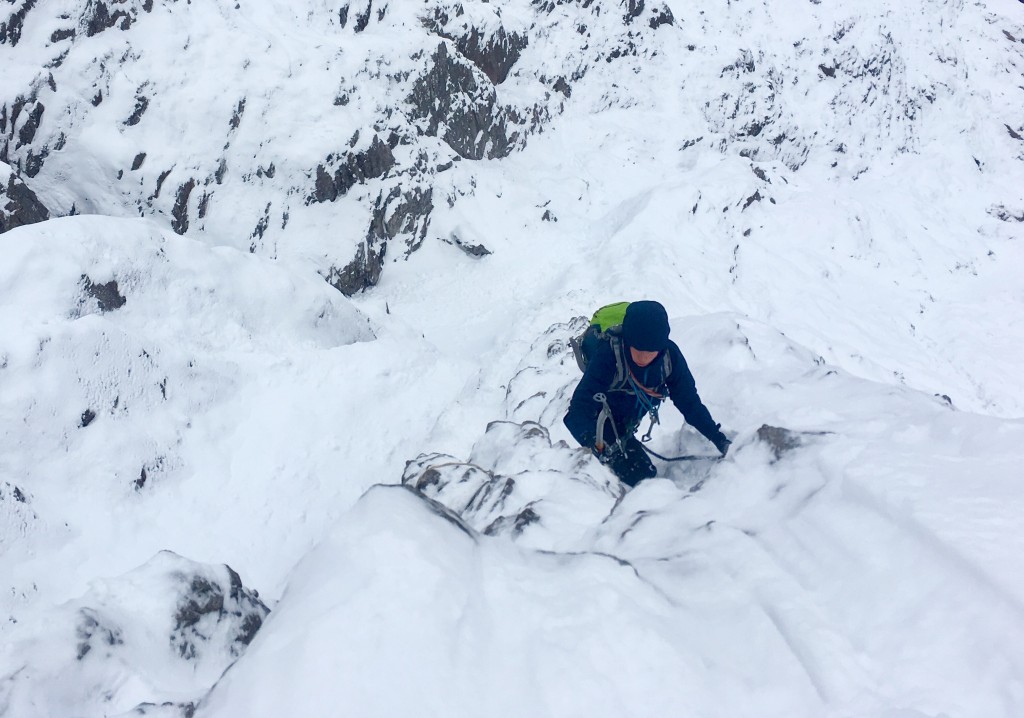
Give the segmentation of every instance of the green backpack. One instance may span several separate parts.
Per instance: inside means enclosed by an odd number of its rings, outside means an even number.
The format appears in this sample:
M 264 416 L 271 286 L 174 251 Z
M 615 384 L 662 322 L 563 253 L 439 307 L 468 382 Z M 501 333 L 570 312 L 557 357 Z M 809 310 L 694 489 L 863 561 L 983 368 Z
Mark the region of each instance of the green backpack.
M 630 302 L 618 302 L 601 307 L 595 312 L 587 329 L 580 335 L 569 340 L 580 371 L 585 372 L 590 359 L 601 342 L 607 342 L 611 345 L 616 361 L 616 376 L 609 391 L 624 390 L 629 391 L 628 370 L 624 360 L 625 352 L 622 340 L 622 324 Z M 672 367 L 669 352 L 664 353 L 664 377 L 671 375 Z

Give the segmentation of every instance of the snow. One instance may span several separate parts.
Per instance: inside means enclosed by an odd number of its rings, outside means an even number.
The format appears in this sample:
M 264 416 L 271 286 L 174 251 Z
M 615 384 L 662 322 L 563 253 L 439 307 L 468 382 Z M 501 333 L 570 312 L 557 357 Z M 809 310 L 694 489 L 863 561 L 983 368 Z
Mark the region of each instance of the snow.
M 0 716 L 200 715 L 645 716 L 832 718 L 1016 718 L 1024 713 L 1024 422 L 1022 249 L 1024 172 L 1019 132 L 1024 44 L 1024 10 L 1007 5 L 866 2 L 844 7 L 756 2 L 671 3 L 675 26 L 624 25 L 619 6 L 558 4 L 547 14 L 524 2 L 468 3 L 465 23 L 531 33 L 531 43 L 498 94 L 521 109 L 540 102 L 551 116 L 507 159 L 460 163 L 431 177 L 435 206 L 426 243 L 411 255 L 394 245 L 377 287 L 348 300 L 317 274 L 361 242 L 377 185 L 358 186 L 339 202 L 308 205 L 308 169 L 371 128 L 402 96 L 435 40 L 418 20 L 443 5 L 395 6 L 361 33 L 338 26 L 336 8 L 319 2 L 157 6 L 132 28 L 77 41 L 60 69 L 40 132 L 69 135 L 29 186 L 50 204 L 94 213 L 14 229 L 0 237 L 0 598 Z M 658 465 L 659 477 L 627 492 L 560 424 L 579 373 L 567 344 L 594 309 L 613 300 L 661 300 L 705 402 L 735 442 L 728 458 Z M 230 587 L 226 563 L 272 610 L 248 649 L 232 640 L 232 624 L 202 625 L 210 647 L 194 662 L 174 653 L 174 620 L 191 574 Z M 4 52 L 4 101 L 31 84 L 54 51 L 45 40 L 82 8 L 70 0 L 28 14 L 21 44 Z M 212 176 L 223 157 L 231 167 L 206 218 L 181 238 L 167 229 L 175 188 L 189 177 Z M 667 408 L 651 445 L 657 453 L 714 455 L 714 449 Z M 124 642 L 102 642 L 78 659 L 83 614 Z M 175 172 L 145 219 L 133 218 L 165 169 Z M 549 78 L 576 74 L 571 97 L 542 97 Z M 137 126 L 122 125 L 147 81 L 151 105 Z M 788 429 L 793 447 L 772 446 L 763 425 Z M 265 242 L 254 244 L 251 228 L 264 213 L 272 219 Z M 113 180 L 144 149 L 143 172 Z M 437 163 L 452 152 L 425 138 Z M 452 238 L 492 253 L 472 258 Z M 89 109 L 99 80 L 108 99 Z M 227 129 L 244 96 L 242 123 Z

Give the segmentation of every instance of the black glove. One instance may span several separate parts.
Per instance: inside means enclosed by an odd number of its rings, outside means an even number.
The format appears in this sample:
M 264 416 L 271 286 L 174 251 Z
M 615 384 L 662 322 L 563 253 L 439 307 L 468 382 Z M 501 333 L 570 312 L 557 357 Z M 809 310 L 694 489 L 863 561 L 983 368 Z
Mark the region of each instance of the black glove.
M 731 442 L 720 429 L 721 425 L 717 424 L 715 429 L 718 429 L 717 433 L 710 439 L 720 453 L 723 457 L 727 455 Z

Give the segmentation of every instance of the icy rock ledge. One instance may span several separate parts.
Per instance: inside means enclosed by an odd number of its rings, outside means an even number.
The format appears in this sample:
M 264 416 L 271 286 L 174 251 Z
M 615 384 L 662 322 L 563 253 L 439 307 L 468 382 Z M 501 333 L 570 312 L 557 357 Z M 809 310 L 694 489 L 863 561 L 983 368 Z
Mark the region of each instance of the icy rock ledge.
M 237 573 L 227 566 L 197 563 L 165 550 L 145 564 L 120 577 L 94 581 L 84 596 L 54 609 L 33 626 L 25 626 L 20 640 L 0 662 L 0 716 L 109 716 L 128 712 L 132 715 L 191 715 L 198 700 L 205 695 L 229 666 L 242 655 L 270 612 L 254 590 L 245 587 Z
M 458 515 L 472 528 L 486 535 L 505 535 L 529 547 L 565 551 L 592 527 L 606 517 L 624 490 L 621 484 L 585 450 L 570 447 L 563 441 L 552 443 L 547 429 L 539 423 L 495 421 L 488 425 L 484 434 L 475 444 L 467 461 L 442 453 L 423 454 L 408 462 L 402 478 L 403 484 L 440 503 Z

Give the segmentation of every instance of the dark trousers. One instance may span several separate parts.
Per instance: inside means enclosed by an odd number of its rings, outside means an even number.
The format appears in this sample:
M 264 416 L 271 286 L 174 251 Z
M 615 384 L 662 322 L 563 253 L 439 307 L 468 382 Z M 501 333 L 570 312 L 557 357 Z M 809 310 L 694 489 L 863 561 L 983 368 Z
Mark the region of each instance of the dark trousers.
M 621 481 L 631 487 L 635 486 L 642 480 L 656 477 L 657 471 L 647 454 L 643 449 L 640 441 L 632 435 L 622 441 L 622 451 L 617 453 L 615 457 L 608 463 L 609 468 L 616 474 Z

